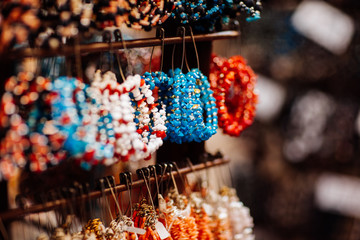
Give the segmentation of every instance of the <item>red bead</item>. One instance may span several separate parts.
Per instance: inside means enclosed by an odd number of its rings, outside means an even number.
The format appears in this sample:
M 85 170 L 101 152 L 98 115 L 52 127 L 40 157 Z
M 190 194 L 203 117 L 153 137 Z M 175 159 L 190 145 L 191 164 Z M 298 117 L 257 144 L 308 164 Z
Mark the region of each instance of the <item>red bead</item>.
M 140 107 L 141 103 L 142 103 L 147 99 L 144 98 L 140 100 L 137 102 L 138 107 L 139 105 Z
M 149 131 L 149 127 L 150 126 L 146 125 L 142 128 L 143 130 L 144 131 Z
M 95 155 L 95 150 L 93 149 L 84 153 L 83 158 L 86 162 L 89 162 L 93 160 Z

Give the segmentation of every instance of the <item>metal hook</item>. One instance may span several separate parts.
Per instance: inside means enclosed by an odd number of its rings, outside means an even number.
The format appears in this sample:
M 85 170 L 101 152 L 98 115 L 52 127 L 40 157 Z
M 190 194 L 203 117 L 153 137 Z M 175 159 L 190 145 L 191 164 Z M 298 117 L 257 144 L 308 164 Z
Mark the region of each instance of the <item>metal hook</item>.
M 173 169 L 174 165 L 171 163 L 167 164 L 169 165 L 169 169 L 168 171 L 169 173 L 174 186 L 176 194 L 180 194 L 179 193 L 176 181 L 175 180 L 173 173 Z
M 103 34 L 103 42 L 109 44 L 110 61 L 110 69 L 113 73 L 113 51 L 111 37 L 112 39 L 111 34 L 111 32 L 109 31 L 104 31 Z
M 72 191 L 73 189 L 66 187 L 62 187 L 64 188 L 59 189 L 58 193 L 61 198 L 65 203 L 66 209 L 66 211 L 64 215 L 64 220 L 65 220 L 62 224 L 62 228 L 65 230 L 70 230 L 72 221 L 70 223 L 69 220 L 71 219 L 70 216 L 75 216 L 74 208 L 74 203 L 72 202 L 74 199 L 73 197 L 74 191 Z
M 149 170 L 146 168 L 141 168 L 143 169 L 138 169 L 137 172 L 138 174 L 139 172 L 140 176 L 142 175 L 144 182 L 148 191 L 149 197 L 150 195 L 150 200 L 154 210 L 155 210 L 155 206 L 151 197 L 151 192 L 148 184 L 146 178 L 145 173 L 146 169 Z M 148 173 L 151 171 L 146 172 Z
M 133 173 L 129 172 L 127 174 L 127 185 L 130 190 L 129 193 L 130 208 L 131 212 L 130 212 L 131 214 L 131 218 L 133 214 L 132 198 L 132 186 L 133 182 L 132 178 L 132 174 Z M 128 182 L 129 180 L 130 184 Z
M 198 176 L 196 176 L 197 178 L 196 182 L 198 185 L 199 189 L 201 189 L 201 183 L 200 185 L 199 181 L 197 181 L 201 179 L 201 177 L 199 173 L 200 172 L 198 172 L 195 170 L 193 165 L 190 159 L 187 157 L 186 160 L 192 172 L 193 173 Z
M 85 206 L 85 202 L 83 186 L 77 182 L 74 182 L 74 186 L 76 191 L 81 198 L 82 204 L 81 203 L 80 215 L 80 219 L 82 223 L 85 219 L 85 211 L 86 213 Z
M 160 71 L 164 70 L 163 69 L 163 64 L 164 54 L 165 38 L 165 32 L 164 28 L 162 28 L 160 29 L 161 35 L 161 60 Z
M 50 201 L 54 201 L 57 200 L 56 195 L 56 194 L 55 190 L 51 190 L 47 193 L 49 196 L 50 197 L 46 199 L 50 199 Z M 61 224 L 60 214 L 57 212 L 55 212 L 56 221 L 58 226 L 62 225 Z
M 113 189 L 116 197 L 117 196 L 118 196 L 116 185 L 115 177 L 111 175 L 112 176 L 108 176 L 108 179 L 110 179 L 112 184 Z M 120 212 L 122 216 L 122 212 L 120 210 Z
M 91 218 L 93 214 L 93 206 L 90 196 L 91 191 L 90 193 L 90 187 L 89 183 L 85 183 L 86 190 L 87 192 L 88 202 L 90 210 L 89 218 Z
M 182 55 L 181 66 L 181 70 L 182 72 L 185 56 L 185 41 L 186 31 L 184 26 L 181 27 L 182 33 Z
M 168 165 L 166 163 L 162 163 L 158 165 L 160 166 L 162 171 L 161 174 L 160 182 L 161 186 L 161 193 L 163 196 L 164 192 L 164 182 L 163 178 L 166 173 Z
M 172 163 L 175 167 L 175 169 L 177 172 L 184 187 L 186 194 L 187 195 L 188 195 L 191 193 L 187 190 L 189 190 L 189 185 L 187 181 L 187 178 L 184 177 L 182 173 L 181 175 L 181 173 L 176 162 L 172 162 Z
M 75 54 L 76 68 L 77 72 L 77 76 L 81 79 L 83 78 L 82 71 L 81 53 L 80 48 L 80 38 L 78 34 L 76 38 L 75 36 L 75 46 L 74 50 Z
M 108 202 L 108 199 L 106 198 L 105 191 L 104 179 L 102 178 L 100 179 L 99 180 L 99 181 L 101 189 L 102 197 L 105 201 L 106 206 L 108 210 L 109 214 L 111 218 L 112 221 L 113 217 L 112 215 L 110 206 Z M 102 218 L 104 220 L 105 220 L 103 216 Z
M 192 28 L 193 27 L 189 26 L 190 33 L 194 47 L 195 52 L 196 56 L 197 64 L 197 68 L 200 69 L 199 58 L 199 57 L 196 45 L 195 39 L 193 33 Z
M 115 180 L 113 176 L 112 176 L 109 176 L 105 178 L 107 182 L 112 195 L 115 202 L 117 208 L 119 212 L 120 216 L 122 216 L 122 213 L 118 202 L 116 198 L 115 192 L 114 192 L 116 185 L 114 185 L 114 186 L 110 183 L 109 178 L 111 179 L 111 177 L 112 177 L 113 181 L 114 184 L 115 182 Z M 114 187 L 114 191 L 113 189 Z
M 126 47 L 126 42 L 123 37 L 121 31 L 118 29 L 117 28 L 114 32 L 114 34 L 116 33 L 115 37 L 117 41 L 120 40 L 121 40 L 126 58 L 128 66 L 129 67 L 130 65 L 128 53 L 128 49 Z M 125 78 L 124 76 L 124 80 L 125 82 Z
M 45 205 L 47 201 L 47 197 L 45 193 L 41 193 L 40 195 L 41 203 L 45 209 Z M 48 234 L 52 232 L 51 231 L 52 227 L 50 225 L 50 221 L 47 221 L 46 224 L 45 229 L 46 227 L 46 231 Z M 47 210 L 46 215 L 46 216 L 49 220 L 50 219 L 49 217 L 49 213 Z M 39 222 L 40 224 L 40 220 L 39 218 Z
M 160 192 L 159 191 L 159 185 L 157 175 L 157 170 L 155 165 L 150 165 L 152 166 L 149 166 L 151 176 L 154 176 L 155 180 L 156 188 L 157 191 L 155 195 L 153 196 L 155 197 L 159 196 Z
M 151 72 L 152 60 L 152 59 L 155 47 L 154 45 L 152 48 L 152 49 L 150 57 L 149 66 L 149 71 L 151 75 L 152 70 Z
M 76 189 L 72 188 L 68 188 L 69 199 L 70 198 L 72 199 L 68 202 L 73 206 L 71 206 L 72 215 L 70 216 L 74 216 L 78 215 L 76 213 L 75 215 L 74 206 L 76 206 Z M 77 227 L 79 228 L 80 227 L 81 229 L 81 225 L 78 221 L 77 223 L 78 223 Z M 71 226 L 72 225 L 75 227 L 75 224 L 73 224 L 72 223 L 69 227 L 70 230 Z M 75 222 L 76 224 L 76 221 L 72 221 L 71 223 Z M 71 203 L 72 200 L 72 203 L 72 204 Z
M 130 214 L 131 218 L 133 214 L 132 199 L 132 194 L 131 196 L 132 188 L 132 174 L 129 172 L 125 172 L 127 173 L 120 173 L 120 183 L 122 184 L 126 184 L 127 190 L 128 190 L 129 198 L 129 205 L 126 211 L 125 210 L 125 215 L 128 211 L 129 206 L 130 207 L 131 215 Z
M 115 53 L 118 65 L 119 70 L 122 80 L 123 83 L 125 81 L 125 77 L 123 72 L 122 69 L 120 60 L 119 55 L 118 53 Z M 121 33 L 119 29 L 116 29 L 114 32 L 115 41 L 120 42 L 118 41 L 122 41 L 122 38 Z

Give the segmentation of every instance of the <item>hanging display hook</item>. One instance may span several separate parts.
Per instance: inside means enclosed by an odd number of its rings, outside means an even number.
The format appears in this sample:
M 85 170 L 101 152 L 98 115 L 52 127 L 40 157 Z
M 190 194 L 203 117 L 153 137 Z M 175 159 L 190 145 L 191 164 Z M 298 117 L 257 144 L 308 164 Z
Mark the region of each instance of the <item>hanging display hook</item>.
M 116 195 L 113 189 L 113 187 L 109 180 L 108 176 L 106 179 L 109 186 L 109 188 L 113 197 L 114 200 L 117 208 L 120 215 L 121 217 L 122 215 L 122 214 L 120 206 L 117 200 Z M 116 189 L 115 190 L 116 192 Z
M 194 47 L 195 52 L 196 56 L 197 64 L 197 68 L 200 69 L 199 57 L 197 48 L 195 40 L 193 33 L 192 28 L 193 27 L 189 26 L 190 33 Z
M 181 67 L 181 71 L 183 67 L 183 65 L 185 54 L 185 32 L 181 29 L 185 28 L 183 27 L 177 29 L 177 35 L 181 34 L 181 30 L 182 32 L 182 42 L 181 42 L 183 47 L 182 50 L 182 54 Z M 176 44 L 173 45 L 172 56 L 172 70 L 174 73 L 174 60 L 175 54 Z
M 123 83 L 125 81 L 125 77 L 121 66 L 121 63 L 118 52 L 115 53 L 116 56 L 119 72 L 121 76 L 122 80 Z M 118 41 L 122 41 L 122 38 L 121 33 L 119 29 L 116 29 L 114 32 L 115 41 L 120 42 Z
M 172 162 L 172 163 L 175 168 L 176 172 L 177 172 L 184 187 L 186 195 L 190 195 L 190 192 L 188 187 L 189 185 L 187 181 L 186 180 L 186 179 L 181 173 L 176 163 L 177 162 Z
M 185 56 L 186 52 L 185 51 L 185 41 L 186 31 L 184 26 L 181 27 L 182 35 L 182 57 L 181 64 L 181 68 L 180 68 L 182 72 Z
M 160 29 L 161 37 L 161 59 L 160 70 L 162 73 L 163 67 L 164 54 L 165 46 L 164 48 L 165 44 L 165 32 L 164 28 L 162 28 Z
M 101 187 L 102 197 L 105 202 L 106 207 L 111 218 L 112 221 L 113 218 L 111 210 L 110 205 L 107 198 L 105 194 L 105 190 L 104 179 L 99 179 L 100 187 Z
M 117 40 L 118 39 L 120 39 L 122 43 L 124 51 L 125 56 L 127 61 L 127 65 L 129 68 L 130 64 L 128 50 L 126 46 L 126 41 L 125 41 L 121 32 L 119 29 L 117 29 L 114 31 L 114 35 L 116 31 Z
M 83 79 L 82 68 L 81 54 L 80 45 L 80 38 L 78 34 L 75 38 L 75 59 L 76 65 L 77 77 L 81 79 Z
M 151 191 L 146 179 L 147 177 L 145 175 L 144 169 L 139 169 L 140 171 L 139 170 L 140 177 L 142 174 L 143 179 L 149 195 L 150 196 L 150 200 L 154 210 L 155 210 L 155 206 L 151 197 Z

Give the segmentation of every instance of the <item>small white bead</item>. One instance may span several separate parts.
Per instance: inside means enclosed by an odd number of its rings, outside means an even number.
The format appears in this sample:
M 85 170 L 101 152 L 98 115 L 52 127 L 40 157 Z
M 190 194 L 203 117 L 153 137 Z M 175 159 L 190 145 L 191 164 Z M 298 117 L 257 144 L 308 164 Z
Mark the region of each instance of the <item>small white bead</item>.
M 152 96 L 152 91 L 151 90 L 147 90 L 145 93 L 145 97 L 147 97 L 147 98 L 151 96 Z
M 147 101 L 148 104 L 153 104 L 155 100 L 156 99 L 152 96 L 151 96 L 149 97 L 148 97 L 146 101 Z

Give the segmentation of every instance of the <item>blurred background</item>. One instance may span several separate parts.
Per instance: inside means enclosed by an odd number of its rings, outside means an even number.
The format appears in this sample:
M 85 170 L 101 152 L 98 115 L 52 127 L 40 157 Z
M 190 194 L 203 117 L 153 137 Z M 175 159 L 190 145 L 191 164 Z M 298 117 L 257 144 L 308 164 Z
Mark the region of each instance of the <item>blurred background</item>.
M 263 10 L 260 20 L 248 23 L 242 18 L 239 27 L 242 35 L 237 39 L 214 41 L 213 53 L 226 57 L 240 54 L 245 57 L 258 76 L 257 90 L 259 94 L 259 101 L 256 122 L 237 138 L 224 135 L 220 131 L 206 143 L 206 150 L 215 154 L 218 150 L 231 160 L 232 176 L 240 198 L 250 209 L 254 219 L 256 240 L 360 240 L 360 234 L 360 110 L 360 0 L 332 0 L 328 1 L 316 0 L 263 0 Z M 150 49 L 132 51 L 135 60 L 141 55 L 145 60 L 133 71 L 147 67 L 150 57 Z M 159 48 L 153 56 L 159 63 Z
M 360 33 L 359 29 L 360 9 L 360 0 L 307 1 L 287 0 L 263 0 L 264 9 L 261 20 L 249 23 L 241 22 L 241 39 L 215 42 L 214 52 L 222 56 L 243 55 L 258 75 L 259 104 L 256 123 L 244 132 L 240 138 L 233 138 L 219 133 L 205 144 L 209 152 L 221 151 L 232 160 L 232 170 L 234 181 L 241 199 L 251 210 L 255 223 L 256 239 L 277 240 L 308 240 L 317 239 L 338 240 L 342 239 L 351 240 L 360 239 L 360 172 L 359 149 L 360 119 L 359 109 L 360 85 Z

